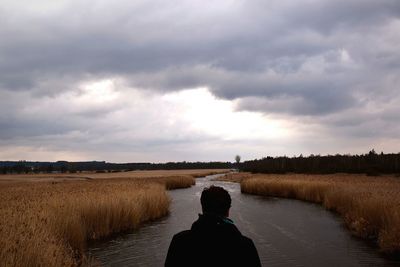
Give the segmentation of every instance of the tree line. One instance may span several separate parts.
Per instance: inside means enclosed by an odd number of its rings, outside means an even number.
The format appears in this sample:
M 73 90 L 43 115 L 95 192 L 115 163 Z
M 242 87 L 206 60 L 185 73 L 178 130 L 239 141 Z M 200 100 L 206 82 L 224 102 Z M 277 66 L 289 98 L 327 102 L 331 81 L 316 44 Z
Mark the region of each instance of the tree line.
M 343 173 L 365 173 L 369 175 L 390 174 L 400 174 L 400 153 L 393 154 L 376 153 L 373 148 L 369 153 L 358 155 L 339 155 L 341 154 L 323 156 L 317 155 L 311 155 L 307 157 L 302 156 L 288 157 L 284 156 L 278 157 L 267 157 L 260 159 L 246 161 L 240 164 L 239 167 L 241 171 L 247 171 L 255 173 L 301 173 L 320 174 Z
M 237 168 L 241 170 L 256 173 L 302 173 L 319 174 L 342 173 L 365 173 L 369 175 L 390 174 L 400 174 L 400 153 L 385 154 L 382 152 L 378 154 L 373 148 L 369 153 L 358 155 L 339 155 L 341 154 L 323 156 L 317 155 L 312 155 L 305 157 L 301 155 L 292 157 L 283 156 L 277 157 L 268 157 L 247 161 L 240 163 L 240 156 L 235 157 L 235 163 L 227 162 L 187 162 L 147 163 L 111 163 L 103 161 L 73 162 L 64 161 L 50 162 L 16 161 L 0 161 L 0 174 L 45 173 L 72 173 L 85 171 L 106 172 L 114 172 L 140 170 L 159 170 L 194 169 L 228 169 Z
M 75 162 L 62 161 L 52 162 L 13 161 L 0 161 L 0 174 L 10 174 L 17 173 L 15 174 L 30 173 L 73 173 L 85 171 L 108 172 L 130 171 L 137 170 L 156 170 L 191 169 L 229 169 L 233 167 L 233 164 L 229 162 L 178 162 L 156 163 L 111 163 L 103 161 Z

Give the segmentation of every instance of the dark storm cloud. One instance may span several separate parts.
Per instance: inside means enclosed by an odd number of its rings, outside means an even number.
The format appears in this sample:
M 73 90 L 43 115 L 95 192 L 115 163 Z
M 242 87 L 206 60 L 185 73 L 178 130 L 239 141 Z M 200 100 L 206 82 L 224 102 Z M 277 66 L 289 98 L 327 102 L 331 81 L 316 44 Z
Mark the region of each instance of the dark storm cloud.
M 301 1 L 296 3 L 285 1 L 258 1 L 222 6 L 228 10 L 217 10 L 217 16 L 194 11 L 190 5 L 181 3 L 161 5 L 162 10 L 157 8 L 158 3 L 133 5 L 125 3 L 113 7 L 102 3 L 97 6 L 74 4 L 69 5 L 56 16 L 43 16 L 33 12 L 19 14 L 2 12 L 3 21 L 8 21 L 1 32 L 2 40 L 6 40 L 1 47 L 2 59 L 0 65 L 2 87 L 8 89 L 24 88 L 29 89 L 39 84 L 42 78 L 48 81 L 57 80 L 61 77 L 71 76 L 83 79 L 82 75 L 97 76 L 120 75 L 132 78 L 135 83 L 135 75 L 143 73 L 150 74 L 178 66 L 188 68 L 198 65 L 212 66 L 218 70 L 229 72 L 232 82 L 210 80 L 200 74 L 201 83 L 218 89 L 219 95 L 234 98 L 236 95 L 230 87 L 231 83 L 240 83 L 242 75 L 254 74 L 255 78 L 262 76 L 267 68 L 284 73 L 296 71 L 308 56 L 321 55 L 347 45 L 349 41 L 340 38 L 352 37 L 362 34 L 361 30 L 368 31 L 383 25 L 398 15 L 400 11 L 398 1 L 393 1 Z M 190 83 L 189 79 L 182 77 L 183 84 L 171 82 L 173 90 L 188 86 L 196 86 L 199 82 Z M 239 97 L 246 91 L 252 96 L 252 88 L 241 87 Z M 158 89 L 169 88 L 168 84 L 160 84 Z M 284 82 L 283 76 L 277 82 Z M 219 18 L 218 14 L 226 16 Z M 212 4 L 208 8 L 213 9 Z
M 398 129 L 395 125 L 400 109 L 390 101 L 399 100 L 400 68 L 400 4 L 398 0 L 354 0 L 320 1 L 316 0 L 222 1 L 207 3 L 200 1 L 120 1 L 112 4 L 108 1 L 85 2 L 79 1 L 43 1 L 21 3 L 6 0 L 0 8 L 0 91 L 4 97 L 0 110 L 0 138 L 10 138 L 14 136 L 40 136 L 46 133 L 56 135 L 81 129 L 93 124 L 93 130 L 99 130 L 102 119 L 122 107 L 117 105 L 89 107 L 77 106 L 75 111 L 59 111 L 55 114 L 40 105 L 40 100 L 50 101 L 69 92 L 79 93 L 83 83 L 104 79 L 118 79 L 123 87 L 115 89 L 123 93 L 129 91 L 129 87 L 163 93 L 197 87 L 207 87 L 216 97 L 236 101 L 238 110 L 256 111 L 291 118 L 311 117 L 315 123 L 330 129 L 344 129 L 351 137 L 372 132 L 371 136 L 393 136 Z M 26 104 L 34 105 L 38 113 L 28 113 Z M 377 123 L 379 130 L 375 130 L 372 121 Z M 362 125 L 357 131 L 355 125 Z
M 294 18 L 292 20 L 297 26 L 315 29 L 325 34 L 329 34 L 338 29 L 351 27 L 353 29 L 357 30 L 361 28 L 365 29 L 385 23 L 393 17 L 396 17 L 400 15 L 400 8 L 399 3 L 395 0 L 384 1 L 366 0 L 354 0 L 352 1 L 341 0 L 337 1 L 310 1 L 298 2 L 291 8 L 286 9 L 283 13 Z

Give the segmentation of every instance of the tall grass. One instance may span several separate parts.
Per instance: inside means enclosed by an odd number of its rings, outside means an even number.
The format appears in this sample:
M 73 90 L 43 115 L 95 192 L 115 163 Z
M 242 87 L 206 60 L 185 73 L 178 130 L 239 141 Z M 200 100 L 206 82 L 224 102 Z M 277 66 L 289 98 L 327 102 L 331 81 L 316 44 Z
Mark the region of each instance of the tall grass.
M 190 176 L 195 178 L 204 176 L 212 174 L 223 173 L 229 172 L 229 169 L 220 169 L 216 170 L 208 169 L 185 169 L 181 170 L 162 170 L 140 171 L 116 172 L 107 173 L 105 172 L 92 172 L 70 173 L 52 173 L 30 174 L 5 174 L 7 175 L 0 174 L 0 183 L 21 182 L 54 181 L 55 182 L 75 180 L 107 179 L 142 178 L 158 178 L 178 176 Z
M 294 175 L 255 175 L 241 181 L 241 192 L 260 195 L 293 198 L 322 204 L 328 209 L 336 211 L 343 217 L 346 224 L 352 231 L 356 235 L 365 238 L 376 240 L 382 252 L 391 253 L 400 252 L 400 179 L 388 176 L 382 177 L 369 177 L 362 175 Z
M 178 176 L 158 177 L 154 177 L 140 178 L 137 180 L 144 181 L 149 181 L 154 182 L 165 185 L 165 189 L 169 190 L 181 188 L 186 188 L 190 187 L 195 184 L 195 180 L 194 175 L 176 175 Z
M 117 232 L 135 229 L 142 223 L 168 214 L 169 200 L 165 188 L 187 187 L 194 183 L 194 178 L 186 176 L 151 179 L 120 179 L 81 181 L 54 183 L 37 183 L 3 184 L 0 190 L 0 261 L 2 266 L 77 266 L 87 262 L 85 251 L 88 240 L 101 238 Z
M 222 181 L 239 183 L 243 180 L 252 177 L 252 174 L 247 172 L 229 172 L 231 173 L 227 173 L 222 176 L 218 177 L 213 180 L 218 181 Z

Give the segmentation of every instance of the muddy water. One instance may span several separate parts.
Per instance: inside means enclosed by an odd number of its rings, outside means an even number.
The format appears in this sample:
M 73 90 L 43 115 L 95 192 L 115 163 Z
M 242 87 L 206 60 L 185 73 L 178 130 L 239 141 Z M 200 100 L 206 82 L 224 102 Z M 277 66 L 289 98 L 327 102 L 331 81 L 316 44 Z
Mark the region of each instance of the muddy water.
M 196 185 L 188 189 L 182 189 L 169 191 L 172 200 L 171 211 L 170 215 L 156 222 L 148 224 L 137 231 L 111 240 L 96 243 L 90 248 L 89 253 L 96 258 L 105 266 L 162 266 L 172 237 L 175 233 L 190 228 L 192 222 L 196 220 L 201 210 L 199 198 L 203 188 L 212 184 L 220 185 L 229 191 L 232 197 L 231 217 L 241 232 L 248 237 L 252 238 L 258 250 L 263 266 L 400 266 L 400 261 L 392 261 L 384 258 L 376 252 L 376 248 L 372 247 L 365 242 L 352 237 L 342 224 L 341 219 L 337 216 L 317 205 L 294 200 L 271 198 L 266 198 L 241 194 L 239 184 L 231 183 L 210 181 L 218 175 L 197 179 Z

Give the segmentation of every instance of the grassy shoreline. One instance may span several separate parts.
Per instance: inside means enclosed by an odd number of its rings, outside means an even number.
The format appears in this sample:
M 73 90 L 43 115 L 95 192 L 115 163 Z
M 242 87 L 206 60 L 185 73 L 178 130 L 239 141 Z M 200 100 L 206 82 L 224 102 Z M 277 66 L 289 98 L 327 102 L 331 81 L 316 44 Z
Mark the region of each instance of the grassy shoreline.
M 388 254 L 398 254 L 400 251 L 400 179 L 393 176 L 370 177 L 363 175 L 340 174 L 328 175 L 315 175 L 293 174 L 283 175 L 238 173 L 239 174 L 230 174 L 221 180 L 237 182 L 241 183 L 241 191 L 244 193 L 268 196 L 290 198 L 322 204 L 326 208 L 336 212 L 343 218 L 346 225 L 352 232 L 355 235 L 365 239 L 370 239 L 376 241 L 381 251 Z
M 113 234 L 136 229 L 145 222 L 159 218 L 168 214 L 170 200 L 167 194 L 166 190 L 189 187 L 195 183 L 194 176 L 199 176 L 206 173 L 202 171 L 184 175 L 179 174 L 167 177 L 160 175 L 146 175 L 142 177 L 137 176 L 133 178 L 120 177 L 84 180 L 78 180 L 33 182 L 16 182 L 2 183 L 0 187 L 0 260 L 3 266 L 73 266 L 86 265 L 88 261 L 85 252 L 88 241 L 104 238 Z
M 113 179 L 152 178 L 157 178 L 177 176 L 183 176 L 200 177 L 213 174 L 226 173 L 230 171 L 229 169 L 193 169 L 191 170 L 166 170 L 140 171 L 119 172 L 105 173 L 91 172 L 69 173 L 52 173 L 30 174 L 0 174 L 0 186 L 12 183 L 39 182 L 54 182 L 77 181 L 82 181 L 98 179 Z

